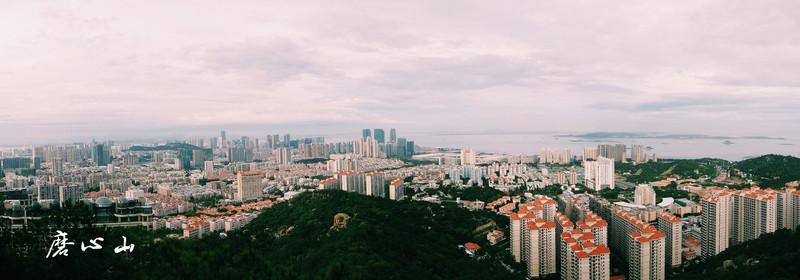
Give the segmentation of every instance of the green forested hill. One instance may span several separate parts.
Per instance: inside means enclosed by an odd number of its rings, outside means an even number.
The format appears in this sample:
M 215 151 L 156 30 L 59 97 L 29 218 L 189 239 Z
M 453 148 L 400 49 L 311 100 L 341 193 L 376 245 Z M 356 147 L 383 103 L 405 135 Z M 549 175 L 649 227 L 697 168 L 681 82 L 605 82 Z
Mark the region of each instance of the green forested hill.
M 703 176 L 714 177 L 717 175 L 717 167 L 724 167 L 730 164 L 726 161 L 721 159 L 705 158 L 699 159 L 665 159 L 654 162 L 650 162 L 637 164 L 629 163 L 617 163 L 615 167 L 619 173 L 626 177 L 626 181 L 637 183 L 645 183 L 671 177 L 696 179 Z
M 800 158 L 789 156 L 771 154 L 759 157 L 736 162 L 732 167 L 752 176 L 752 179 L 765 186 L 772 187 L 782 187 L 787 182 L 800 180 Z
M 521 279 L 520 274 L 510 274 L 500 263 L 499 258 L 508 255 L 502 251 L 479 260 L 468 257 L 457 245 L 470 241 L 484 242 L 484 234 L 474 231 L 477 227 L 498 220 L 501 225 L 507 224 L 501 217 L 485 212 L 472 212 L 458 208 L 443 208 L 439 205 L 419 202 L 398 202 L 337 191 L 322 191 L 311 193 L 305 193 L 265 211 L 245 228 L 222 239 L 217 236 L 194 240 L 178 240 L 168 239 L 154 241 L 152 234 L 138 230 L 125 230 L 128 239 L 136 245 L 136 251 L 130 254 L 113 254 L 108 247 L 96 253 L 85 253 L 74 247 L 69 257 L 61 257 L 55 260 L 43 258 L 47 250 L 33 250 L 28 257 L 20 257 L 16 252 L 21 245 L 39 242 L 31 238 L 0 236 L 0 275 L 14 272 L 29 275 L 32 279 L 74 277 L 86 278 L 161 279 L 336 279 Z M 108 231 L 95 229 L 111 239 L 119 239 L 120 230 Z M 69 232 L 71 237 L 99 235 L 74 229 Z M 348 216 L 347 222 L 334 227 L 334 218 L 338 213 L 340 217 Z M 43 242 L 49 246 L 49 239 Z
M 741 280 L 754 279 L 800 279 L 800 236 L 800 230 L 796 232 L 784 229 L 770 234 L 765 234 L 760 238 L 731 247 L 720 254 L 698 264 L 691 265 L 682 273 L 671 278 L 675 279 L 737 279 Z M 724 260 L 732 260 L 733 267 L 724 270 L 723 265 Z

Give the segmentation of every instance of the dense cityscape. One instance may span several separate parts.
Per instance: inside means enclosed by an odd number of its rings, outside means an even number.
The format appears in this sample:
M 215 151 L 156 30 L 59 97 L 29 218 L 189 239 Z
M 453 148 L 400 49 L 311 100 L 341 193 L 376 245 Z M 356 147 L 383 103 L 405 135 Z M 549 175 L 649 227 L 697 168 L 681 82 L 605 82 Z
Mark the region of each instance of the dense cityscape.
M 574 153 L 568 149 L 542 148 L 539 154 L 521 155 L 486 153 L 466 147 L 455 148 L 425 147 L 405 138 L 392 127 L 387 135 L 384 129 L 364 129 L 356 140 L 330 143 L 322 137 L 294 138 L 289 134 L 230 138 L 225 130 L 213 137 L 197 137 L 162 143 L 116 143 L 112 141 L 31 146 L 2 150 L 0 196 L 3 200 L 2 227 L 6 234 L 24 233 L 30 226 L 68 209 L 86 207 L 91 227 L 108 228 L 142 228 L 162 232 L 167 239 L 223 238 L 243 228 L 265 210 L 311 192 L 340 191 L 395 201 L 405 201 L 491 213 L 506 222 L 491 222 L 474 229 L 475 239 L 451 245 L 473 259 L 495 258 L 510 271 L 528 278 L 595 279 L 664 279 L 736 245 L 782 230 L 795 230 L 800 223 L 800 194 L 797 177 L 785 178 L 778 184 L 759 186 L 760 179 L 739 163 L 708 159 L 690 160 L 660 159 L 647 145 L 599 144 Z M 17 252 L 17 257 L 39 256 L 35 247 L 33 251 Z

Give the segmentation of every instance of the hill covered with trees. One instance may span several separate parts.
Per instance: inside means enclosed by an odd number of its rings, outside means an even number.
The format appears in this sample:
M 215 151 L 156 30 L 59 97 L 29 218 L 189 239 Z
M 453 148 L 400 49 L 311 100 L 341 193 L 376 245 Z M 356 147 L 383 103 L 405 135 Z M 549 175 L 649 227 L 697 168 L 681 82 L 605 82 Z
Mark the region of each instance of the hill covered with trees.
M 637 164 L 631 163 L 618 163 L 614 165 L 618 173 L 622 174 L 628 182 L 639 183 L 645 183 L 655 181 L 669 177 L 675 177 L 683 179 L 697 179 L 701 177 L 706 176 L 713 178 L 717 175 L 717 167 L 726 167 L 730 163 L 722 159 L 704 158 L 699 159 L 665 159 L 654 162 L 650 162 Z
M 735 163 L 732 167 L 750 176 L 750 178 L 765 186 L 774 188 L 783 187 L 785 183 L 797 180 L 800 180 L 800 158 L 789 156 L 770 154 L 741 161 Z
M 507 252 L 493 248 L 485 243 L 484 230 L 494 224 L 505 225 L 509 222 L 496 214 L 420 202 L 394 201 L 338 191 L 321 191 L 301 194 L 291 200 L 268 209 L 244 228 L 223 238 L 215 234 L 199 239 L 180 240 L 162 237 L 156 232 L 139 229 L 106 229 L 59 225 L 78 241 L 70 250 L 69 256 L 60 256 L 54 259 L 44 258 L 52 240 L 46 227 L 32 228 L 25 234 L 0 229 L 0 274 L 21 273 L 35 279 L 63 278 L 104 279 L 160 279 L 164 278 L 267 279 L 523 279 L 522 270 L 511 263 Z M 103 235 L 109 243 L 103 250 L 80 252 L 80 241 Z M 118 243 L 121 235 L 127 236 L 128 242 L 137 244 L 134 252 L 114 254 L 111 244 Z M 466 242 L 477 242 L 483 247 L 476 258 L 469 257 L 458 246 Z M 512 274 L 502 263 L 511 265 L 516 271 Z
M 741 280 L 754 279 L 798 279 L 800 272 L 800 228 L 795 232 L 785 229 L 779 230 L 774 233 L 763 235 L 759 238 L 729 248 L 720 254 L 697 264 L 693 264 L 686 268 L 684 272 L 673 276 L 672 279 L 737 279 Z

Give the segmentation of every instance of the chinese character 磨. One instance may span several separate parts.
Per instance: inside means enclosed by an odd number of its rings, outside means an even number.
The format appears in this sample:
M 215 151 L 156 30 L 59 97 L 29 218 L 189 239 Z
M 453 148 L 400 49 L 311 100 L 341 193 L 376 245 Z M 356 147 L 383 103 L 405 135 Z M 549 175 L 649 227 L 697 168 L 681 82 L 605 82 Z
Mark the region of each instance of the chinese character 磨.
M 56 238 L 51 244 L 50 248 L 47 253 L 46 258 L 53 258 L 59 255 L 68 256 L 68 249 L 65 247 L 68 245 L 74 245 L 74 242 L 69 242 L 67 237 L 67 233 L 57 230 L 57 234 L 52 237 Z M 56 252 L 52 252 L 54 247 L 56 247 Z

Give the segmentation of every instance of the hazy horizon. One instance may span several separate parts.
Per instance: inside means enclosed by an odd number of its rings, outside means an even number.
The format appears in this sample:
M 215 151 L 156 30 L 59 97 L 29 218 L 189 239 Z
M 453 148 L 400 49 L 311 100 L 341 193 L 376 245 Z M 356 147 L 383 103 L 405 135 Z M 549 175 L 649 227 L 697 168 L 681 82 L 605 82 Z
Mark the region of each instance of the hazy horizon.
M 395 127 L 400 131 L 484 131 L 493 130 L 570 132 L 631 131 L 740 136 L 799 137 L 800 116 L 800 63 L 800 22 L 796 21 L 800 1 L 769 1 L 605 2 L 560 3 L 525 1 L 484 2 L 480 1 L 326 2 L 240 2 L 234 6 L 205 1 L 157 3 L 125 2 L 8 2 L 0 5 L 0 136 L 0 146 L 67 142 L 89 139 L 150 139 L 210 135 L 223 129 L 235 134 L 299 133 L 303 134 L 358 133 L 357 128 Z

